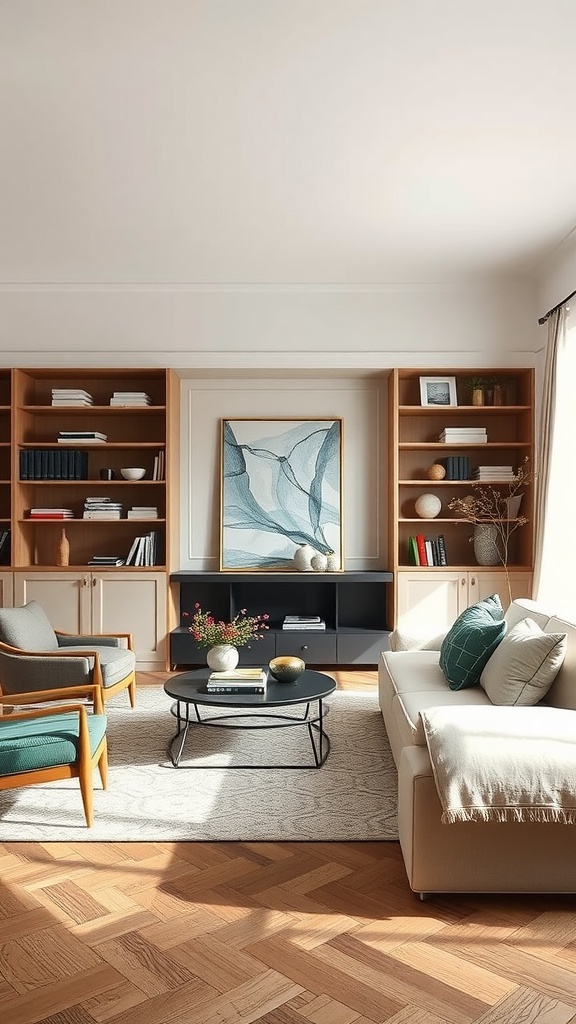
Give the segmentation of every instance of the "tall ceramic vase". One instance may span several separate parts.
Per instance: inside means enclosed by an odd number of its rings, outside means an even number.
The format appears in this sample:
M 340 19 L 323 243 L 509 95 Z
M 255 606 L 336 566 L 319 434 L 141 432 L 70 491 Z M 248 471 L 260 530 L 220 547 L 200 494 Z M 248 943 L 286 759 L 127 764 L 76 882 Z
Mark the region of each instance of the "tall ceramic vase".
M 208 650 L 206 659 L 209 668 L 213 671 L 230 671 L 236 668 L 239 660 L 239 653 L 236 647 L 226 644 L 220 644 L 214 646 Z
M 497 527 L 492 524 L 476 524 L 474 528 L 473 541 L 475 558 L 478 564 L 488 566 L 500 564 L 502 560 L 500 554 L 498 531 Z

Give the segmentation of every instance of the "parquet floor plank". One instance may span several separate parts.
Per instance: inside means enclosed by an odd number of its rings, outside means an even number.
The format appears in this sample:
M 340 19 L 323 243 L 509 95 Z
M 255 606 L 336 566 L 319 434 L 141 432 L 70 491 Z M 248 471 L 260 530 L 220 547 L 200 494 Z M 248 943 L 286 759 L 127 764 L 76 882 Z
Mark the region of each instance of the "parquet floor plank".
M 423 903 L 409 890 L 398 843 L 230 842 L 209 843 L 6 843 L 0 846 L 0 1020 L 9 1024 L 546 1024 L 576 1024 L 576 896 L 522 896 L 488 895 L 436 896 Z M 339 687 L 375 686 L 376 673 L 337 672 Z M 167 677 L 156 672 L 150 676 L 156 685 Z

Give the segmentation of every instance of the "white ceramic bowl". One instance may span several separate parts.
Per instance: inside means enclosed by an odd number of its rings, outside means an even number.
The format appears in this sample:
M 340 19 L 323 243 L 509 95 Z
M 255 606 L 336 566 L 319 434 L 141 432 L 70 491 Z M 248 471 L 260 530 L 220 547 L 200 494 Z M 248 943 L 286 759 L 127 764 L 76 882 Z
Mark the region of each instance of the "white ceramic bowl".
M 122 468 L 120 472 L 123 478 L 127 480 L 138 480 L 142 479 L 145 475 L 146 471 L 144 468 Z

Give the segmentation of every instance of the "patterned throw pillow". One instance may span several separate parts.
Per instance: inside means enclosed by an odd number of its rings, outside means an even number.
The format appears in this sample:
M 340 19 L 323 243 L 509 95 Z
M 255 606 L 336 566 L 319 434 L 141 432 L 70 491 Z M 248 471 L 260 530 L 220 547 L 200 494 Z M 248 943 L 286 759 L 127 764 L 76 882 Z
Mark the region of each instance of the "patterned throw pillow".
M 506 627 L 503 610 L 499 596 L 495 594 L 469 607 L 458 617 L 446 636 L 441 646 L 439 664 L 448 681 L 450 689 L 457 690 L 477 685 L 485 665 L 505 634 Z

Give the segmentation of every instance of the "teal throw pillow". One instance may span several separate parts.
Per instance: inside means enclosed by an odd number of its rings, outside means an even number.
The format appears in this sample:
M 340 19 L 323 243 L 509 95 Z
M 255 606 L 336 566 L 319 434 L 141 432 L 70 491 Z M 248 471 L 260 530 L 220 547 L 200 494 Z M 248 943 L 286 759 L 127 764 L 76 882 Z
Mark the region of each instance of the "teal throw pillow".
M 457 690 L 478 685 L 483 670 L 493 652 L 504 637 L 506 630 L 503 610 L 499 596 L 495 594 L 469 607 L 458 617 L 446 636 L 441 646 L 439 664 L 448 681 L 450 689 Z

